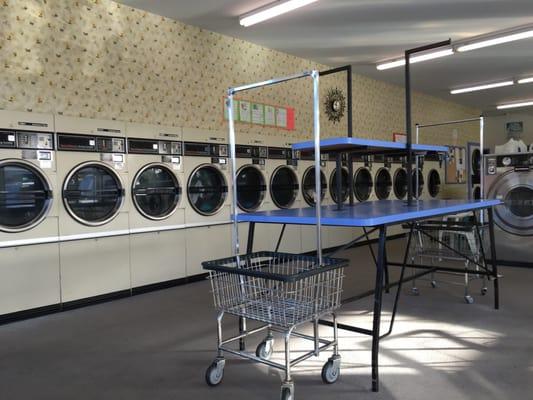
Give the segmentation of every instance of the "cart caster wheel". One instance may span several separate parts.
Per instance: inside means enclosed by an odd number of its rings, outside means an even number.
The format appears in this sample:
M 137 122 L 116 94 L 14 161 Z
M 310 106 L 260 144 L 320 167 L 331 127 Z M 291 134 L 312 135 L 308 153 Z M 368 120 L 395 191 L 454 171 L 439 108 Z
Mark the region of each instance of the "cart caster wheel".
M 413 287 L 412 289 L 411 287 L 411 295 L 415 296 L 419 296 L 420 293 L 418 288 L 417 287 Z
M 466 303 L 469 304 L 473 304 L 474 302 L 474 298 L 472 296 L 468 295 L 467 294 L 464 298 Z
M 265 360 L 269 360 L 271 358 L 273 351 L 273 340 L 266 340 L 258 344 L 256 351 L 256 356 L 261 359 Z
M 327 384 L 331 384 L 335 383 L 338 379 L 340 374 L 340 358 L 335 359 L 331 357 L 323 366 L 321 375 L 323 382 Z
M 488 289 L 485 287 L 481 289 L 481 295 L 485 296 L 487 293 Z
M 288 384 L 281 387 L 281 395 L 280 399 L 283 400 L 294 400 L 294 387 L 292 384 Z
M 208 385 L 214 387 L 221 383 L 223 378 L 224 372 L 225 360 L 222 358 L 216 360 L 207 368 L 205 376 L 206 382 Z
M 437 286 L 437 282 L 433 280 L 432 282 L 431 280 L 431 286 L 432 288 L 436 288 Z

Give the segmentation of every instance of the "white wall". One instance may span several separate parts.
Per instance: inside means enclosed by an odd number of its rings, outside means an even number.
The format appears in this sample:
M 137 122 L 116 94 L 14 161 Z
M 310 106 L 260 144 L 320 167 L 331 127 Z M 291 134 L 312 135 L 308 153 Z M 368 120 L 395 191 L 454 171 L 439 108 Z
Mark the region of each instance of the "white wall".
M 523 112 L 519 113 L 510 113 L 502 116 L 492 117 L 487 117 L 485 121 L 485 148 L 489 147 L 491 152 L 494 152 L 495 145 L 500 145 L 506 143 L 509 139 L 507 135 L 505 126 L 507 122 L 514 122 L 523 121 L 524 129 L 521 138 L 528 146 L 533 144 L 533 112 Z

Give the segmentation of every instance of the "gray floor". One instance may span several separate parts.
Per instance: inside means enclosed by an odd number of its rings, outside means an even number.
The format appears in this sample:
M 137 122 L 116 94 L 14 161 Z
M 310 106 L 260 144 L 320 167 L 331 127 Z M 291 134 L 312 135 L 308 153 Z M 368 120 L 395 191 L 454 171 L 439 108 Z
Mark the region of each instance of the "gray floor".
M 277 370 L 229 357 L 226 365 L 224 382 L 218 388 L 208 388 L 204 383 L 204 371 L 214 357 L 215 329 L 214 314 L 207 281 L 151 293 L 126 299 L 11 324 L 0 327 L 0 399 L 13 399 L 278 399 L 280 379 Z M 479 281 L 472 284 L 475 304 L 464 304 L 462 287 L 441 283 L 437 289 L 430 288 L 428 282 L 418 282 L 421 292 L 419 297 L 410 296 L 406 287 L 400 306 L 400 312 L 393 335 L 382 342 L 381 363 L 381 390 L 378 394 L 370 392 L 370 339 L 359 335 L 342 333 L 341 348 L 343 359 L 342 375 L 336 385 L 321 384 L 320 370 L 328 355 L 324 354 L 319 360 L 311 359 L 295 369 L 296 399 L 430 399 L 435 400 L 531 398 L 533 389 L 533 270 L 505 268 L 502 283 L 502 309 L 496 312 L 492 307 L 492 290 L 484 297 L 479 295 Z M 346 297 L 372 287 L 373 270 L 366 248 L 348 252 L 355 265 L 349 269 L 345 287 Z M 342 307 L 340 320 L 370 327 L 372 301 L 364 300 Z M 384 319 L 388 321 L 392 295 L 386 295 Z M 401 242 L 395 241 L 389 248 L 391 256 L 400 249 Z M 295 341 L 296 352 L 308 344 Z M 279 345 L 274 358 L 281 358 Z M 323 335 L 331 335 L 327 328 L 323 328 Z M 251 340 L 252 349 L 259 340 Z

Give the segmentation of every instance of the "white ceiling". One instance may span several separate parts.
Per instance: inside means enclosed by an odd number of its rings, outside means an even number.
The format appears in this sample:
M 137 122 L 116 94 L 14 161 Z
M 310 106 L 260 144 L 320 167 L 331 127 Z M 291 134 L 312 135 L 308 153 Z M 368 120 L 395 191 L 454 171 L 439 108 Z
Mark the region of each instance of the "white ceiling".
M 248 28 L 239 26 L 238 16 L 273 1 L 269 0 L 120 0 L 125 4 L 210 30 L 333 66 L 352 64 L 355 72 L 392 83 L 403 85 L 403 68 L 381 71 L 376 70 L 374 62 L 402 55 L 403 50 L 450 38 L 454 41 L 520 25 L 533 23 L 533 0 L 322 0 L 293 12 Z M 449 89 L 525 76 L 533 76 L 533 38 L 512 43 L 473 51 L 414 65 L 412 69 L 413 86 L 416 90 L 488 111 L 494 111 L 496 104 L 533 98 L 533 84 L 508 87 L 468 94 L 450 95 Z

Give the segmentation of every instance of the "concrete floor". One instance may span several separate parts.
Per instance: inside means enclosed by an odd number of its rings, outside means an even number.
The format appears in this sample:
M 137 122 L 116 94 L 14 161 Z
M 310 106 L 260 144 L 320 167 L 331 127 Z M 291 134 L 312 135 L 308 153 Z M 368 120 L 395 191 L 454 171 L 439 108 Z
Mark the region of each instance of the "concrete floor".
M 215 355 L 215 316 L 207 281 L 192 284 L 71 311 L 6 325 L 0 327 L 0 399 L 114 399 L 180 399 L 279 399 L 280 371 L 228 356 L 223 383 L 216 388 L 206 387 L 203 374 Z M 336 385 L 323 385 L 320 378 L 321 367 L 329 354 L 305 362 L 293 370 L 297 399 L 363 399 L 500 400 L 508 398 L 530 399 L 533 392 L 533 270 L 504 268 L 501 283 L 502 309 L 496 312 L 492 307 L 492 288 L 485 298 L 479 295 L 480 282 L 471 283 L 476 302 L 471 305 L 464 304 L 462 287 L 441 283 L 437 289 L 430 288 L 428 282 L 419 282 L 421 296 L 408 296 L 409 288 L 405 289 L 393 335 L 381 343 L 381 392 L 370 392 L 370 338 L 341 332 L 342 375 Z M 345 297 L 373 287 L 373 270 L 367 249 L 359 248 L 344 254 L 354 260 L 347 272 Z M 371 299 L 366 299 L 343 307 L 340 312 L 340 321 L 371 327 Z M 402 241 L 393 241 L 389 247 L 390 260 L 401 250 Z M 392 295 L 385 295 L 384 324 L 388 321 Z M 309 343 L 294 341 L 295 350 L 305 348 Z M 282 359 L 279 339 L 274 358 Z M 321 328 L 325 337 L 331 334 L 327 328 Z M 258 339 L 249 341 L 254 349 Z

